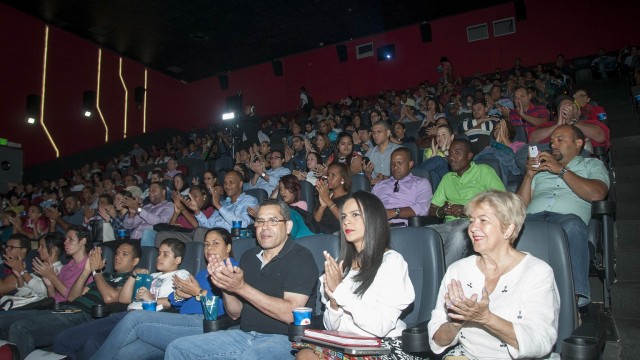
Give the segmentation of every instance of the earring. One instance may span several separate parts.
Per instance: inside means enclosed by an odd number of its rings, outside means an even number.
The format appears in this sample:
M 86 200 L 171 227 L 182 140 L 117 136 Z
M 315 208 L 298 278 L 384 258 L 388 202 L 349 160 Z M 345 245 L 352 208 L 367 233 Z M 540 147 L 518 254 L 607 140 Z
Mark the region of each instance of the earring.
M 341 184 L 344 184 L 344 180 L 343 181 L 342 179 Z

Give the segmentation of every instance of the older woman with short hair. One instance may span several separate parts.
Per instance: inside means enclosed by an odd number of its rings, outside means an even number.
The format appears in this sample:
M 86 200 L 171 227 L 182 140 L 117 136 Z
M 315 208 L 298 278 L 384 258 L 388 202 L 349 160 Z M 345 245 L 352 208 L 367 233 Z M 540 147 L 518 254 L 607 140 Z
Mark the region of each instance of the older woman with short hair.
M 560 300 L 552 269 L 547 263 L 529 254 L 516 250 L 513 245 L 522 227 L 525 217 L 525 206 L 517 194 L 494 190 L 479 194 L 464 207 L 470 219 L 468 230 L 476 254 L 456 262 L 449 266 L 440 287 L 437 303 L 428 326 L 431 351 L 437 354 L 452 346 L 457 345 L 446 355 L 453 356 L 465 356 L 470 359 L 488 359 L 539 358 L 549 354 L 556 341 Z

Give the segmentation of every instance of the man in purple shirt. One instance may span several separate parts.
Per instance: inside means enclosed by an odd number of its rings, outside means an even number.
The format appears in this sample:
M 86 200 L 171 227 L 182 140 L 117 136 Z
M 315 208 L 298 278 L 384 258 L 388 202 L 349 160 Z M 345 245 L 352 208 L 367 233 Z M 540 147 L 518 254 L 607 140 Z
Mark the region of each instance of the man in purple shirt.
M 410 151 L 406 148 L 398 148 L 392 152 L 390 159 L 390 168 L 392 177 L 381 181 L 370 191 L 379 198 L 380 198 L 384 205 L 390 222 L 406 225 L 408 217 L 417 216 L 427 216 L 430 205 L 432 196 L 432 190 L 429 181 L 423 178 L 414 176 L 410 173 L 414 164 L 411 158 Z
M 148 232 L 153 234 L 150 239 L 143 239 L 143 230 L 152 229 L 154 225 L 162 223 L 168 223 L 173 215 L 174 209 L 174 205 L 166 201 L 166 188 L 164 184 L 160 182 L 152 182 L 149 188 L 149 203 L 143 207 L 140 207 L 140 200 L 136 197 L 131 198 L 129 197 L 125 198 L 125 204 L 129 210 L 129 214 L 124 220 L 123 225 L 125 229 L 132 229 L 130 239 L 141 239 L 141 246 L 154 246 L 155 232 Z
M 528 142 L 530 133 L 537 127 L 549 121 L 549 112 L 546 107 L 539 105 L 535 105 L 531 103 L 531 95 L 523 85 L 515 89 L 514 96 L 515 109 L 510 109 L 507 107 L 500 107 L 504 118 L 508 117 L 512 124 L 516 129 L 517 133 L 515 140 L 518 141 Z

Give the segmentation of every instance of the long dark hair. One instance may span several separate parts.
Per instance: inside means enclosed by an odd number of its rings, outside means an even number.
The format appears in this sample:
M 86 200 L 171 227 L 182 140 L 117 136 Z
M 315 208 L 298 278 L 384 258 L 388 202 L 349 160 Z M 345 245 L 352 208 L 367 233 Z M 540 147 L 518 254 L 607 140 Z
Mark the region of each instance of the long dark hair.
M 351 153 L 346 156 L 345 159 L 345 163 L 349 166 L 351 166 L 351 163 L 353 155 L 353 138 L 349 133 L 343 132 L 342 131 L 337 138 L 335 147 L 336 147 L 332 163 L 339 163 L 341 155 L 339 151 L 339 147 L 340 141 L 344 138 L 348 138 L 352 143 L 352 149 Z
M 347 200 L 354 199 L 363 218 L 365 224 L 364 241 L 364 247 L 360 253 L 357 252 L 354 245 L 346 241 L 343 229 L 340 230 L 341 245 L 339 258 L 338 262 L 343 261 L 346 268 L 344 275 L 345 277 L 350 270 L 353 263 L 356 262 L 359 266 L 359 272 L 354 277 L 354 281 L 360 283 L 355 290 L 355 294 L 361 297 L 368 289 L 374 280 L 378 270 L 381 266 L 384 253 L 389 248 L 390 238 L 390 233 L 388 223 L 388 218 L 383 204 L 378 197 L 368 192 L 362 191 L 357 191 L 350 196 Z
M 302 199 L 301 193 L 301 186 L 298 178 L 293 175 L 289 174 L 281 177 L 280 180 L 284 187 L 286 189 L 292 193 L 294 197 L 294 204 Z

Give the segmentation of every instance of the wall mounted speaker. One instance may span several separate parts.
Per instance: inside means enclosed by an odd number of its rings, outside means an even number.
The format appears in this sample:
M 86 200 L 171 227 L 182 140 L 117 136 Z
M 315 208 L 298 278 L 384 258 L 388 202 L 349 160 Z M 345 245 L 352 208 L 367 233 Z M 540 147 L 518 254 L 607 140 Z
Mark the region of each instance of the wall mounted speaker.
M 420 29 L 422 41 L 423 42 L 425 43 L 432 42 L 432 34 L 431 25 L 428 23 L 421 23 L 420 25 Z
M 338 58 L 339 62 L 344 62 L 348 61 L 347 46 L 343 44 L 341 45 L 337 45 L 336 48 Z
M 145 92 L 145 88 L 140 86 L 138 87 L 136 87 L 135 90 L 134 95 L 135 103 L 140 104 L 144 103 Z
M 229 82 L 228 75 L 224 74 L 219 74 L 218 77 L 219 83 L 221 90 L 228 90 L 229 86 Z
M 280 60 L 274 60 L 273 62 L 272 60 L 272 65 L 274 74 L 276 77 L 280 77 L 283 76 L 283 68 L 282 61 Z
M 516 21 L 523 21 L 527 20 L 527 12 L 526 5 L 524 0 L 515 0 L 514 3 L 515 10 L 516 16 Z

